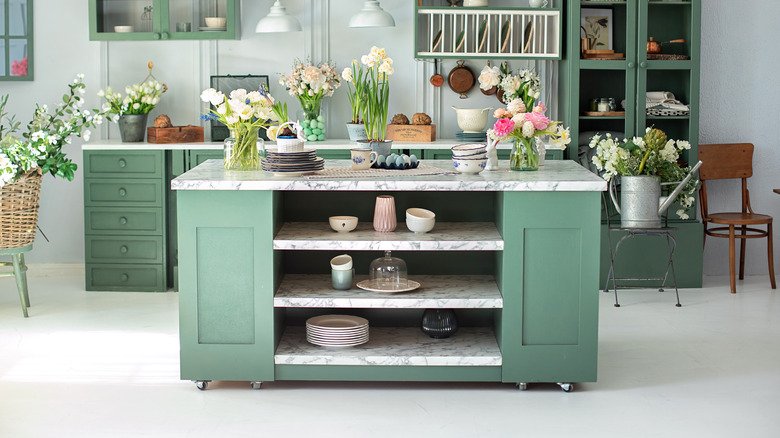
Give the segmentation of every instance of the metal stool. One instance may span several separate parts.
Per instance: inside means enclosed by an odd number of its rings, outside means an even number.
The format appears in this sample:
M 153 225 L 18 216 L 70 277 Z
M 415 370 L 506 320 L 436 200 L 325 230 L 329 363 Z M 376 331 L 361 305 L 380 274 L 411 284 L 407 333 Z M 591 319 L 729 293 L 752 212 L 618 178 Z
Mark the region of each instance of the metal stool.
M 605 287 L 604 292 L 609 292 L 609 283 L 611 278 L 614 292 L 615 292 L 615 307 L 620 307 L 617 291 L 618 286 L 625 288 L 642 288 L 641 286 L 627 285 L 619 285 L 617 280 L 648 281 L 662 281 L 659 292 L 663 292 L 671 269 L 672 280 L 676 295 L 677 300 L 676 307 L 681 307 L 674 268 L 673 259 L 673 255 L 676 248 L 676 241 L 671 233 L 677 229 L 669 227 L 651 228 L 609 228 L 609 234 L 614 231 L 627 232 L 617 243 L 613 253 L 611 245 L 611 238 L 609 238 L 611 255 L 610 268 Z M 624 240 L 639 236 L 655 236 L 665 238 L 667 242 L 668 256 L 667 268 L 663 277 L 617 277 L 614 269 L 614 265 L 620 246 Z
M 26 274 L 27 268 L 24 261 L 24 253 L 32 249 L 32 244 L 27 246 L 16 248 L 0 249 L 0 256 L 10 255 L 13 262 L 0 262 L 0 267 L 13 266 L 13 271 L 8 271 L 0 272 L 0 277 L 6 277 L 15 276 L 17 288 L 19 294 L 23 312 L 25 318 L 28 317 L 28 313 L 27 308 L 30 307 Z

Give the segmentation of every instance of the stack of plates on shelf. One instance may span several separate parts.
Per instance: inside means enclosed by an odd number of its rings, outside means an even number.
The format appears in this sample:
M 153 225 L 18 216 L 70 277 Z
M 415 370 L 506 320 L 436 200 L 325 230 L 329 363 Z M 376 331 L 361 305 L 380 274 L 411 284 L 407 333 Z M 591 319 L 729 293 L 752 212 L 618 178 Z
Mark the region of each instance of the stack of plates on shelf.
M 461 131 L 457 131 L 455 135 L 455 139 L 471 142 L 477 142 L 486 141 L 486 132 L 484 131 L 476 133 L 473 133 Z
M 316 149 L 308 149 L 301 152 L 296 152 L 282 153 L 275 149 L 268 149 L 266 152 L 266 157 L 261 160 L 263 170 L 279 175 L 293 176 L 324 169 L 324 159 L 316 156 Z
M 306 321 L 306 336 L 309 343 L 320 346 L 337 347 L 347 347 L 360 345 L 369 341 L 369 331 L 368 320 L 360 317 L 345 315 L 323 315 L 310 318 Z

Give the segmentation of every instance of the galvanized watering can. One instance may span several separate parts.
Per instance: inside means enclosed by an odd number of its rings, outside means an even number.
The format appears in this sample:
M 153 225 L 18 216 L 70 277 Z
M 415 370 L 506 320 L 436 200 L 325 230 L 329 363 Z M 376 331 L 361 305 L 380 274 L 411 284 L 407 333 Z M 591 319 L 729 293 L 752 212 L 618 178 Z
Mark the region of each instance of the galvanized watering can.
M 617 211 L 621 216 L 621 228 L 656 228 L 661 227 L 662 216 L 701 165 L 700 160 L 668 196 L 661 196 L 661 183 L 657 177 L 646 175 L 621 177 L 621 186 L 620 203 L 617 202 L 614 178 L 610 180 L 609 190 L 610 196 Z M 678 184 L 673 182 L 663 184 Z

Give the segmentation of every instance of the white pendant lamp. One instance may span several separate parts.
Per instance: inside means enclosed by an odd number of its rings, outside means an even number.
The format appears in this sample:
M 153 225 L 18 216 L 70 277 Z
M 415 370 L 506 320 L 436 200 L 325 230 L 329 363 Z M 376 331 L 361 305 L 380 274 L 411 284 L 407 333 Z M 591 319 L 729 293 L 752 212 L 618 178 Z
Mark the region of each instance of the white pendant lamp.
M 379 1 L 365 1 L 364 5 L 361 11 L 351 17 L 349 25 L 351 27 L 395 27 L 395 22 L 391 14 L 383 10 L 379 4 Z
M 274 4 L 271 7 L 269 14 L 258 22 L 256 28 L 257 33 L 295 32 L 302 30 L 301 24 L 295 17 L 291 16 L 286 13 L 286 8 L 282 6 L 279 0 L 276 0 Z

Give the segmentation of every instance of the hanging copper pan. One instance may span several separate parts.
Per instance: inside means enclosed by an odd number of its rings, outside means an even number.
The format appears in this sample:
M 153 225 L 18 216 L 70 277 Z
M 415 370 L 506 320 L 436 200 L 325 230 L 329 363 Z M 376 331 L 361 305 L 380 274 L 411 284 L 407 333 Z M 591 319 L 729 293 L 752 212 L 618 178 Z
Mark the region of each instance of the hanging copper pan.
M 451 70 L 448 76 L 448 84 L 453 91 L 459 94 L 461 99 L 469 98 L 466 93 L 475 85 L 476 81 L 474 74 L 465 64 L 465 60 L 459 60 L 456 67 Z

